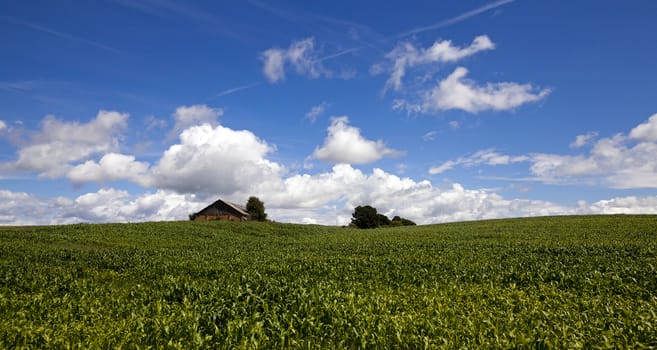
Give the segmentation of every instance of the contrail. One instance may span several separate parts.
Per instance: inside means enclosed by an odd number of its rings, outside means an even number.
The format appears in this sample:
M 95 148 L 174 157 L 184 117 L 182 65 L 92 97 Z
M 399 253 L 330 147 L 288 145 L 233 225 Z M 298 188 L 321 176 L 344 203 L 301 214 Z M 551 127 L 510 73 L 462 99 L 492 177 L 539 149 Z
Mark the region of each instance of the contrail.
M 498 0 L 460 15 L 437 23 L 427 26 L 419 27 L 397 35 L 392 38 L 399 38 L 431 30 L 447 27 L 487 11 L 507 4 L 516 1 L 514 0 Z
M 26 21 L 0 15 L 0 19 L 16 24 L 31 28 L 35 30 L 53 35 L 68 40 L 73 41 L 91 46 L 105 50 L 110 51 L 117 53 L 121 53 L 121 51 L 117 49 L 107 45 L 90 40 L 78 37 L 62 32 L 61 32 L 45 27 Z
M 399 39 L 411 35 L 431 30 L 433 30 L 450 26 L 480 14 L 495 8 L 514 2 L 516 0 L 498 0 L 449 19 L 427 26 L 415 28 L 410 30 L 384 39 L 378 42 L 385 42 L 394 39 Z M 354 52 L 369 47 L 365 45 L 348 49 L 332 54 L 320 58 L 316 61 L 322 61 L 330 59 Z
M 254 83 L 252 84 L 240 86 L 237 87 L 224 90 L 216 94 L 216 97 L 219 97 L 229 95 L 236 92 L 254 87 L 260 84 L 261 83 Z

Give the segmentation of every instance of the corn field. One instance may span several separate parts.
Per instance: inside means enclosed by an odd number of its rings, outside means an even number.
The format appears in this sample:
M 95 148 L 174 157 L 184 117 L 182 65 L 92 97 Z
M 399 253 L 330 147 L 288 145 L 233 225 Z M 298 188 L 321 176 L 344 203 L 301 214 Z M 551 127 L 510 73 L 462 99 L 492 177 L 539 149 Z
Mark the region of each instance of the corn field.
M 335 349 L 437 349 L 526 348 L 552 349 L 579 348 L 657 348 L 657 216 L 576 216 L 500 220 L 366 230 L 334 227 L 270 223 L 180 222 L 0 228 L 0 348 L 15 349 L 55 348 L 62 349 L 120 348 L 125 349 Z

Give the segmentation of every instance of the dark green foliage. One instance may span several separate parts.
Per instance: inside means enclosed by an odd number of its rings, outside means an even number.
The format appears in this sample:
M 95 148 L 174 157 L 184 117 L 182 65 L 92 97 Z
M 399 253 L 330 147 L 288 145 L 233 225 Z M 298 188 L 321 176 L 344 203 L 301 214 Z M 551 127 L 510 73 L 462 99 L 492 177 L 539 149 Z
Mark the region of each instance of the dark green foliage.
M 396 216 L 391 220 L 386 216 L 377 212 L 377 209 L 371 206 L 367 205 L 365 206 L 360 206 L 356 207 L 352 216 L 351 226 L 354 226 L 363 229 L 392 226 L 394 227 L 403 226 L 415 226 L 416 224 L 410 220 Z
M 247 211 L 250 215 L 250 219 L 256 221 L 267 221 L 267 215 L 265 211 L 264 201 L 263 203 L 258 197 L 251 196 L 248 200 L 246 206 Z
M 396 216 L 391 220 L 390 225 L 393 226 L 414 226 L 417 224 L 416 223 L 408 219 L 399 217 L 400 216 Z
M 389 226 L 391 223 L 390 219 L 386 216 L 382 214 L 377 214 L 377 222 L 379 227 L 382 226 Z
M 367 205 L 363 206 L 357 206 L 354 211 L 352 215 L 351 225 L 355 226 L 362 229 L 375 228 L 379 226 L 379 215 L 374 207 Z
M 647 349 L 657 347 L 657 216 L 586 216 L 499 220 L 410 227 L 390 227 L 376 232 L 324 226 L 220 221 L 30 227 L 0 227 L 0 349 L 72 348 L 77 349 L 408 349 L 572 349 Z

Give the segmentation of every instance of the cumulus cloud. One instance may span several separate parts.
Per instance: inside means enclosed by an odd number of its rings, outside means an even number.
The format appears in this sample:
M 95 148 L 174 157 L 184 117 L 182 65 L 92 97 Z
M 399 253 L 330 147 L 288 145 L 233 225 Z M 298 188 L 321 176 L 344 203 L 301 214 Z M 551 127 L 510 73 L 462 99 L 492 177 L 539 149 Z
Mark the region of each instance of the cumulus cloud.
M 329 162 L 336 163 L 361 164 L 373 162 L 387 156 L 399 156 L 401 152 L 389 148 L 380 140 L 376 141 L 368 140 L 362 136 L 359 129 L 349 125 L 349 119 L 345 116 L 332 118 L 331 124 L 328 129 L 328 135 L 322 147 L 316 148 L 313 154 L 314 158 Z
M 371 141 L 363 137 L 358 129 L 350 125 L 347 116 L 332 119 L 324 146 L 316 149 L 341 160 L 328 171 L 312 174 L 288 174 L 283 166 L 269 159 L 275 148 L 249 131 L 232 129 L 208 123 L 188 127 L 181 132 L 179 140 L 167 149 L 153 165 L 138 160 L 133 156 L 108 150 L 97 152 L 103 155 L 97 160 L 82 158 L 65 161 L 68 166 L 62 176 L 67 176 L 73 183 L 127 180 L 140 185 L 150 192 L 137 194 L 111 188 L 105 188 L 73 198 L 40 198 L 29 193 L 0 190 L 0 224 L 39 224 L 87 222 L 171 220 L 186 219 L 188 214 L 199 210 L 217 197 L 239 202 L 255 194 L 265 201 L 270 215 L 274 220 L 326 224 L 347 224 L 355 205 L 371 204 L 388 216 L 400 215 L 420 223 L 425 223 L 522 216 L 596 213 L 657 213 L 657 197 L 617 197 L 589 204 L 584 202 L 569 206 L 546 201 L 506 198 L 492 190 L 480 189 L 467 189 L 456 183 L 445 188 L 436 186 L 429 181 L 418 181 L 376 169 L 368 173 L 344 163 L 376 159 L 399 152 L 387 148 L 381 141 Z M 531 163 L 530 172 L 543 181 L 597 177 L 619 188 L 657 187 L 657 142 L 650 141 L 650 133 L 638 126 L 654 123 L 652 117 L 627 133 L 597 140 L 585 154 L 570 156 L 551 154 L 508 155 L 489 149 L 443 163 L 433 173 L 440 173 L 455 166 L 502 165 L 523 162 Z M 48 122 L 52 129 L 47 133 L 45 128 L 34 134 L 25 148 L 38 144 L 52 144 L 67 139 L 63 135 L 72 134 L 69 143 L 86 147 L 92 145 L 90 133 L 100 143 L 115 147 L 120 132 L 125 126 L 127 115 L 106 112 L 88 123 L 67 123 L 57 120 Z M 344 151 L 349 156 L 339 156 Z
M 477 113 L 490 110 L 498 111 L 514 109 L 524 104 L 541 100 L 550 94 L 550 89 L 540 89 L 530 84 L 520 84 L 513 82 L 488 83 L 480 85 L 466 78 L 468 71 L 465 67 L 457 67 L 453 72 L 433 86 L 428 83 L 433 74 L 431 70 L 423 72 L 415 78 L 416 85 L 404 93 L 417 96 L 394 99 L 392 106 L 393 110 L 402 110 L 410 114 L 419 113 L 428 114 L 445 110 L 458 109 L 472 113 Z M 495 45 L 487 35 L 476 36 L 470 45 L 463 47 L 456 46 L 449 40 L 437 41 L 431 46 L 427 48 L 416 48 L 413 44 L 406 42 L 400 43 L 390 52 L 386 56 L 388 64 L 378 63 L 371 67 L 370 72 L 379 73 L 389 66 L 390 75 L 384 86 L 383 93 L 391 89 L 398 91 L 402 90 L 402 80 L 410 68 L 437 63 L 451 63 L 483 51 L 495 49 Z
M 655 132 L 657 128 L 657 114 L 650 117 L 647 121 L 638 125 L 631 130 L 628 135 L 620 133 L 613 136 L 597 140 L 592 146 L 588 154 L 570 155 L 548 154 L 531 154 L 532 161 L 531 172 L 537 177 L 547 182 L 554 181 L 580 181 L 584 180 L 603 185 L 621 189 L 638 188 L 657 188 L 657 138 Z
M 74 167 L 68 172 L 67 177 L 74 183 L 96 182 L 101 183 L 119 180 L 128 180 L 143 185 L 148 183 L 147 172 L 149 168 L 149 163 L 136 161 L 134 156 L 115 153 L 106 154 L 97 162 L 90 160 L 78 165 Z
M 657 196 L 635 196 L 611 198 L 590 204 L 580 200 L 576 205 L 566 206 L 547 201 L 520 199 L 507 199 L 493 191 L 467 189 L 457 183 L 445 188 L 436 187 L 428 181 L 416 181 L 391 174 L 376 168 L 369 174 L 344 164 L 334 166 L 331 171 L 314 175 L 296 175 L 285 178 L 271 178 L 268 184 L 261 184 L 249 194 L 255 193 L 265 201 L 269 215 L 276 221 L 338 225 L 348 225 L 354 206 L 370 203 L 387 216 L 400 215 L 422 224 L 468 220 L 545 215 L 635 213 L 657 213 Z M 22 192 L 0 190 L 0 224 L 45 224 L 87 222 L 126 222 L 176 220 L 185 220 L 188 214 L 198 211 L 216 198 L 177 193 L 167 190 L 138 194 L 111 188 L 105 188 L 72 199 L 59 197 L 53 198 L 41 198 Z M 238 202 L 242 194 L 227 198 Z
M 406 42 L 400 43 L 390 52 L 385 57 L 392 63 L 391 74 L 385 84 L 384 91 L 390 88 L 399 91 L 402 85 L 402 80 L 408 68 L 432 63 L 447 62 L 454 62 L 481 51 L 494 49 L 495 45 L 486 35 L 482 35 L 475 38 L 469 46 L 463 47 L 454 46 L 450 40 L 437 41 L 431 46 L 427 48 L 416 48 L 413 44 Z M 382 71 L 380 65 L 376 65 L 371 67 L 371 71 Z
M 312 107 L 311 110 L 306 113 L 306 117 L 312 121 L 310 122 L 315 122 L 318 117 L 324 113 L 329 105 L 326 101 L 322 102 L 318 105 Z
M 6 131 L 7 127 L 6 123 L 2 120 L 0 120 L 0 132 Z
M 657 196 L 627 196 L 598 201 L 589 205 L 582 203 L 582 208 L 585 213 L 598 214 L 644 214 L 657 213 Z
M 515 199 L 508 200 L 493 192 L 485 190 L 467 190 L 457 183 L 446 189 L 436 187 L 429 181 L 415 181 L 409 178 L 403 178 L 375 168 L 369 175 L 347 164 L 337 164 L 330 171 L 314 175 L 300 174 L 262 184 L 255 189 L 259 197 L 264 199 L 268 207 L 274 207 L 277 220 L 297 221 L 301 218 L 311 218 L 320 223 L 341 225 L 348 224 L 353 208 L 358 205 L 371 204 L 387 216 L 399 215 L 420 223 L 428 223 L 489 218 L 572 213 L 572 210 L 550 202 Z
M 599 139 L 593 146 L 588 154 L 572 155 L 547 154 L 543 153 L 529 155 L 532 163 L 530 170 L 533 175 L 546 182 L 582 182 L 586 181 L 615 188 L 657 188 L 657 182 L 657 142 L 645 141 L 641 140 L 634 142 L 634 137 L 618 134 L 612 137 Z
M 238 131 L 219 125 L 214 127 L 208 123 L 186 129 L 180 135 L 179 143 L 173 145 L 167 149 L 157 163 L 151 168 L 149 183 L 152 187 L 170 189 L 180 193 L 218 193 L 229 194 L 239 190 L 246 190 L 253 184 L 285 171 L 282 166 L 265 158 L 274 148 L 258 138 L 252 132 L 244 130 Z
M 497 111 L 513 109 L 527 103 L 541 100 L 550 94 L 550 89 L 538 90 L 530 84 L 520 84 L 508 82 L 496 83 L 488 83 L 484 86 L 479 86 L 474 82 L 464 78 L 468 73 L 467 68 L 457 67 L 455 71 L 443 80 L 434 88 L 424 94 L 421 109 L 424 113 L 443 110 L 458 109 L 472 113 L 476 113 L 488 110 L 493 110 Z
M 148 193 L 137 195 L 133 195 L 123 190 L 108 188 L 82 195 L 66 203 L 62 203 L 63 207 L 59 215 L 61 219 L 70 222 L 134 222 L 149 221 L 182 220 L 186 219 L 188 214 L 199 210 L 199 203 L 194 196 L 188 196 L 160 190 L 154 193 Z
M 223 113 L 222 109 L 208 107 L 207 105 L 194 105 L 190 106 L 182 106 L 178 107 L 172 117 L 175 123 L 172 131 L 170 132 L 169 137 L 177 137 L 181 131 L 191 126 L 199 125 L 207 123 L 213 126 L 218 124 L 218 119 Z
M 455 160 L 449 160 L 438 166 L 432 167 L 429 169 L 429 173 L 433 175 L 439 174 L 451 169 L 459 165 L 470 167 L 483 164 L 492 166 L 497 165 L 507 165 L 513 163 L 524 162 L 530 159 L 528 156 L 511 156 L 499 153 L 493 149 L 487 149 L 485 150 L 478 151 L 472 155 L 467 157 L 460 157 Z
M 18 159 L 14 162 L 2 164 L 2 168 L 8 171 L 37 171 L 41 177 L 53 178 L 60 177 L 67 173 L 74 162 L 88 159 L 91 155 L 119 149 L 119 139 L 123 130 L 127 127 L 128 114 L 101 110 L 94 119 L 86 123 L 62 121 L 51 115 L 45 117 L 41 123 L 41 130 L 32 135 L 31 139 L 18 150 Z
M 652 129 L 657 123 L 657 118 L 654 114 L 647 121 L 636 126 L 627 134 L 620 133 L 593 141 L 598 134 L 593 132 L 577 136 L 574 142 L 570 144 L 570 148 L 579 149 L 585 145 L 591 145 L 585 152 L 578 154 L 531 153 L 526 155 L 512 156 L 501 154 L 492 149 L 479 151 L 470 156 L 447 161 L 428 170 L 432 174 L 439 174 L 460 165 L 465 166 L 474 166 L 482 164 L 491 165 L 504 165 L 520 162 L 528 162 L 532 177 L 525 180 L 538 181 L 551 184 L 571 184 L 576 183 L 603 186 L 620 189 L 657 188 L 657 139 L 653 139 Z
M 275 48 L 271 48 L 261 53 L 260 58 L 263 63 L 263 72 L 267 80 L 271 83 L 276 83 L 285 79 L 285 74 L 286 66 L 293 68 L 297 74 L 311 78 L 317 78 L 321 76 L 332 77 L 332 72 L 323 66 L 315 48 L 315 42 L 313 37 L 301 40 L 293 41 L 287 49 Z
M 651 116 L 646 122 L 639 125 L 632 129 L 629 135 L 630 138 L 650 142 L 657 142 L 657 113 Z
M 131 194 L 124 190 L 119 190 L 112 188 L 105 188 L 97 191 L 83 194 L 76 198 L 55 197 L 51 198 L 42 198 L 23 192 L 14 192 L 6 190 L 0 190 L 0 225 L 68 224 L 84 222 L 131 222 L 177 220 L 185 220 L 188 214 L 199 210 L 206 205 L 207 201 L 192 195 L 182 195 L 170 191 L 160 190 L 151 193 Z
M 28 208 L 31 210 L 32 215 L 44 213 L 45 208 L 41 208 L 40 202 L 36 197 L 24 192 L 16 192 L 0 189 L 0 225 L 9 224 L 29 224 L 30 222 L 23 221 L 21 218 L 21 210 Z

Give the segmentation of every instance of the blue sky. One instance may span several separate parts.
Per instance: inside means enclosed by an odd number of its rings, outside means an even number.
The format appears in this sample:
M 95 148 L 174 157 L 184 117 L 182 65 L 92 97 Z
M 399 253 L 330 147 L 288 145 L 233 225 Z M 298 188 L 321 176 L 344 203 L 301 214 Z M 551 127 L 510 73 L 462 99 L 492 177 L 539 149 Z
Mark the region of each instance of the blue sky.
M 466 1 L 352 2 L 115 0 L 54 2 L 28 1 L 0 3 L 0 224 L 37 224 L 184 219 L 218 197 L 244 204 L 250 195 L 260 196 L 273 220 L 304 223 L 346 224 L 355 205 L 371 204 L 389 216 L 400 215 L 422 223 L 518 216 L 603 213 L 657 213 L 657 4 L 653 1 Z

